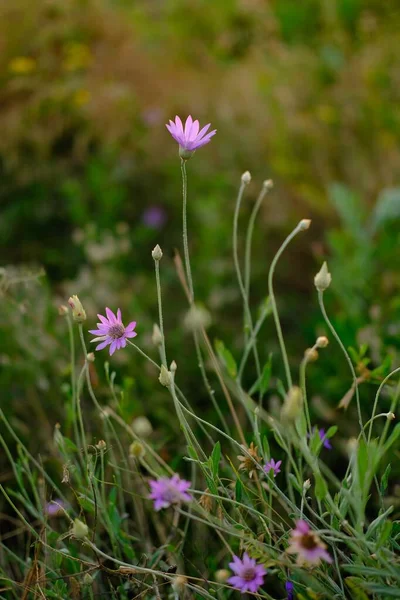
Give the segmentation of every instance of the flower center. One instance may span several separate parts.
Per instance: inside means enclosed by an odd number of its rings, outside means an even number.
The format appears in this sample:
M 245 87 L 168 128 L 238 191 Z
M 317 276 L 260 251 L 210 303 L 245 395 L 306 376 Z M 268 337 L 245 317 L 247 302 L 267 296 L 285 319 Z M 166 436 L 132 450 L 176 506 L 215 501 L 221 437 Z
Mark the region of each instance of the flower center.
M 109 327 L 108 334 L 111 338 L 116 339 L 118 339 L 122 337 L 125 331 L 124 325 L 120 324 L 113 324 L 110 328 Z
M 180 493 L 175 487 L 169 486 L 165 489 L 165 490 L 163 494 L 165 501 L 166 501 L 172 504 L 173 503 L 178 503 L 180 499 Z
M 253 567 L 248 567 L 244 569 L 241 574 L 241 578 L 248 582 L 253 580 L 255 576 L 255 571 Z
M 300 542 L 301 547 L 307 550 L 311 550 L 315 549 L 318 545 L 313 535 L 307 534 L 306 534 L 301 537 Z

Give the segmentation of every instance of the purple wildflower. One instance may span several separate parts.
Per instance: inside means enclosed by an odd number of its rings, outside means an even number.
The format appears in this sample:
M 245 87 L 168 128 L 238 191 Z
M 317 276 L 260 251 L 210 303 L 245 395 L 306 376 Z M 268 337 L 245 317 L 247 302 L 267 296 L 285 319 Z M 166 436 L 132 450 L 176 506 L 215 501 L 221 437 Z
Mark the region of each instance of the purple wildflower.
M 264 582 L 264 577 L 266 573 L 266 570 L 263 565 L 257 564 L 256 560 L 250 558 L 246 552 L 245 552 L 242 559 L 234 555 L 233 558 L 233 562 L 229 563 L 230 567 L 235 574 L 226 581 L 243 593 L 247 592 L 247 591 L 255 593 Z
M 293 554 L 297 554 L 297 563 L 301 565 L 307 563 L 313 565 L 317 565 L 322 560 L 323 560 L 331 564 L 332 560 L 326 549 L 326 546 L 315 532 L 313 532 L 307 522 L 303 520 L 298 520 L 296 523 L 296 528 L 291 531 L 290 544 L 287 550 L 288 553 Z
M 280 467 L 282 463 L 281 459 L 280 461 L 275 462 L 275 460 L 271 458 L 271 460 L 266 463 L 263 468 L 266 474 L 270 474 L 270 471 L 273 471 L 272 475 L 275 478 L 277 474 L 281 472 Z
M 145 225 L 151 228 L 156 229 L 161 229 L 166 221 L 166 213 L 164 208 L 160 206 L 154 205 L 147 208 L 144 212 L 142 216 L 142 220 Z
M 67 506 L 65 502 L 61 499 L 57 498 L 56 499 L 45 504 L 45 513 L 50 517 L 56 516 L 60 516 L 63 514 L 63 510 L 66 510 Z
M 194 121 L 190 115 L 187 118 L 184 129 L 181 119 L 176 115 L 174 123 L 172 120 L 166 126 L 171 135 L 179 143 L 180 156 L 184 159 L 188 159 L 195 150 L 210 142 L 211 138 L 216 133 L 216 129 L 208 133 L 207 134 L 210 124 L 208 124 L 199 131 L 199 120 Z
M 96 350 L 100 350 L 109 345 L 111 346 L 109 352 L 112 356 L 116 349 L 124 348 L 127 343 L 127 338 L 135 337 L 137 334 L 134 330 L 136 326 L 136 322 L 131 322 L 125 328 L 122 322 L 120 309 L 117 310 L 117 316 L 108 308 L 105 308 L 106 312 L 107 318 L 99 314 L 100 323 L 97 323 L 98 329 L 96 330 L 90 330 L 90 333 L 97 335 L 91 342 L 96 342 L 100 341 L 101 343 L 96 346 Z
M 294 586 L 292 582 L 288 580 L 285 584 L 285 589 L 287 593 L 287 600 L 294 600 Z
M 154 508 L 157 512 L 163 508 L 166 508 L 173 504 L 178 504 L 182 502 L 188 502 L 193 499 L 187 491 L 191 486 L 191 482 L 179 478 L 179 475 L 175 474 L 170 478 L 161 478 L 157 480 L 150 480 L 151 493 L 149 497 L 154 500 Z
M 318 433 L 321 441 L 326 449 L 331 450 L 332 448 L 332 446 L 329 440 L 329 438 L 327 438 L 326 433 L 324 428 L 320 428 Z

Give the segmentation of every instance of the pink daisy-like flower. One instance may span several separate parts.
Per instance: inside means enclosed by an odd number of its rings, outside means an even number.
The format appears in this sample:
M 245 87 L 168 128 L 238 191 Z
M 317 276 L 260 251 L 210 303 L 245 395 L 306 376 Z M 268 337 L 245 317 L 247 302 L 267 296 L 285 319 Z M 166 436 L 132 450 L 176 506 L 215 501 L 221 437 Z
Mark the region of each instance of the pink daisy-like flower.
M 235 574 L 226 581 L 243 593 L 247 592 L 247 591 L 255 593 L 264 582 L 264 577 L 266 573 L 266 570 L 263 565 L 257 564 L 256 560 L 250 558 L 246 552 L 245 552 L 242 559 L 234 555 L 233 558 L 233 562 L 229 563 L 229 566 Z
M 122 322 L 121 317 L 121 310 L 118 308 L 116 316 L 109 308 L 105 308 L 106 312 L 107 318 L 99 314 L 100 323 L 97 323 L 98 329 L 94 330 L 90 330 L 90 333 L 97 335 L 91 342 L 96 342 L 100 341 L 101 343 L 96 346 L 95 350 L 101 350 L 110 344 L 109 354 L 112 356 L 116 349 L 124 348 L 127 343 L 127 338 L 134 338 L 137 334 L 134 330 L 136 326 L 136 322 L 132 322 L 125 327 Z
M 170 478 L 161 478 L 157 480 L 150 480 L 151 493 L 149 497 L 154 501 L 154 509 L 157 511 L 170 506 L 173 504 L 179 504 L 182 502 L 188 502 L 193 499 L 187 491 L 191 486 L 191 482 L 179 478 L 179 475 L 175 474 Z
M 298 564 L 305 564 L 318 565 L 322 559 L 330 564 L 333 561 L 326 549 L 327 547 L 321 540 L 317 534 L 313 532 L 307 522 L 303 520 L 298 520 L 296 523 L 296 528 L 291 531 L 290 544 L 287 550 L 288 553 L 297 554 L 297 560 Z
M 181 119 L 177 115 L 174 122 L 171 120 L 166 126 L 173 138 L 178 142 L 180 155 L 184 159 L 189 159 L 194 151 L 208 143 L 215 134 L 216 130 L 207 133 L 210 126 L 210 124 L 208 124 L 199 131 L 200 126 L 198 120 L 193 121 L 192 117 L 189 115 L 186 120 L 184 129 Z
M 275 462 L 275 460 L 271 458 L 271 460 L 266 463 L 263 468 L 266 474 L 269 474 L 272 470 L 272 474 L 274 478 L 275 478 L 277 474 L 281 472 L 280 467 L 282 463 L 282 460 Z

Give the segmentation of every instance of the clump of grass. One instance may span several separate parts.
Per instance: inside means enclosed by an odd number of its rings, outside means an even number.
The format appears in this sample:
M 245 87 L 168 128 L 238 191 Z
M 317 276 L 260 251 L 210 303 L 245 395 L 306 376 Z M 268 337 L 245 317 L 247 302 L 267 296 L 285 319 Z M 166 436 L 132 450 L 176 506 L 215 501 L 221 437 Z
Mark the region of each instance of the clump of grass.
M 400 435 L 400 425 L 392 425 L 400 390 L 391 380 L 400 367 L 381 378 L 371 415 L 363 403 L 352 359 L 326 312 L 324 295 L 334 283 L 325 262 L 314 281 L 326 331 L 306 350 L 297 372 L 288 354 L 279 314 L 279 298 L 274 289 L 274 273 L 289 245 L 310 227 L 309 219 L 302 219 L 283 242 L 273 259 L 266 281 L 268 300 L 255 315 L 250 294 L 252 237 L 258 209 L 271 185 L 265 182 L 249 221 L 243 268 L 238 243 L 240 207 L 251 176 L 247 171 L 242 177 L 233 220 L 233 262 L 243 303 L 242 354 L 237 359 L 223 341 L 211 342 L 207 330 L 210 315 L 197 303 L 195 278 L 192 274 L 186 208 L 188 198 L 186 164 L 194 149 L 180 146 L 183 191 L 183 233 L 184 263 L 176 254 L 176 271 L 190 308 L 184 325 L 192 332 L 199 373 L 199 386 L 205 386 L 215 417 L 209 421 L 194 407 L 193 394 L 181 388 L 179 372 L 185 369 L 185 353 L 170 358 L 164 327 L 169 312 L 162 299 L 163 254 L 159 245 L 152 251 L 159 316 L 152 336 L 159 356 L 150 356 L 141 348 L 139 323 L 137 341 L 133 342 L 135 322 L 124 328 L 121 312 L 107 309 L 94 333 L 98 351 L 138 353 L 147 361 L 153 386 L 162 386 L 170 397 L 171 418 L 179 421 L 178 453 L 166 459 L 148 422 L 130 424 L 123 416 L 123 395 L 114 384 L 118 374 L 105 365 L 108 400 L 104 405 L 96 395 L 91 364 L 96 360 L 85 339 L 88 319 L 83 303 L 74 295 L 61 311 L 71 358 L 70 394 L 66 411 L 73 425 L 73 435 L 64 435 L 62 422 L 54 430 L 54 441 L 59 461 L 53 466 L 29 451 L 2 410 L 0 416 L 2 431 L 0 440 L 13 472 L 14 486 L 0 486 L 9 508 L 10 529 L 0 542 L 2 592 L 11 598 L 92 598 L 106 596 L 127 599 L 140 596 L 154 598 L 229 598 L 233 589 L 268 599 L 344 598 L 381 599 L 395 597 L 400 586 L 399 536 L 400 524 L 394 517 L 395 506 L 387 498 L 391 455 Z M 317 423 L 308 399 L 307 374 L 321 352 L 331 352 L 335 343 L 348 363 L 351 392 L 346 401 L 346 408 L 354 395 L 357 408 L 359 432 L 357 438 L 345 439 L 334 425 L 325 430 Z M 262 326 L 269 317 L 273 319 L 279 343 L 284 376 L 283 382 L 270 355 L 265 356 Z M 388 388 L 392 398 L 389 412 L 377 413 L 382 389 Z M 274 390 L 279 398 L 274 405 L 264 400 Z M 15 441 L 16 453 L 11 453 L 4 436 Z M 335 465 L 330 456 L 341 456 L 342 464 Z M 88 399 L 93 403 L 93 411 L 84 410 Z

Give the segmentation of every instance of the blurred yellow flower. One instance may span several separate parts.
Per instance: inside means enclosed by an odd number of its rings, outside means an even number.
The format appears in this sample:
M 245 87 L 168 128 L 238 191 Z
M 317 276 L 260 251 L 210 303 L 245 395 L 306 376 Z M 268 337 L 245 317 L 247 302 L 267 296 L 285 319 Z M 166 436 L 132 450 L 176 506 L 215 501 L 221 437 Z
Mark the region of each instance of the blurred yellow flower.
M 74 104 L 79 107 L 79 106 L 83 106 L 87 104 L 90 100 L 91 99 L 91 95 L 89 91 L 84 89 L 79 89 L 73 94 L 73 98 L 72 99 Z
M 30 57 L 20 56 L 11 60 L 8 67 L 10 72 L 14 74 L 22 75 L 31 73 L 35 70 L 37 65 L 36 60 Z
M 72 42 L 67 44 L 65 48 L 65 58 L 63 64 L 64 69 L 68 71 L 75 71 L 87 68 L 91 64 L 92 60 L 92 56 L 90 50 L 88 46 L 84 44 L 76 42 Z

